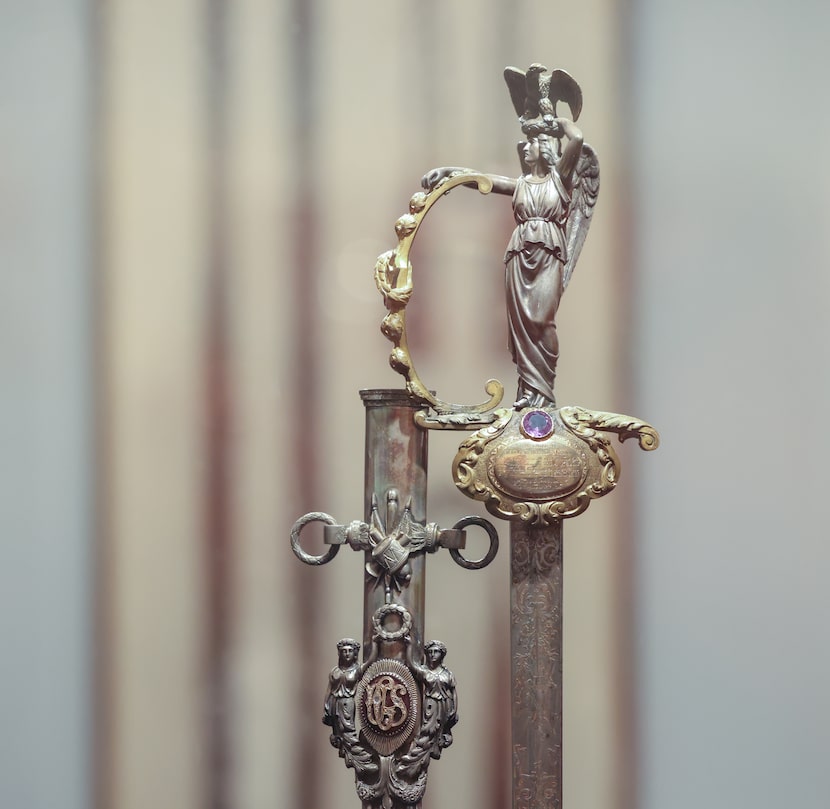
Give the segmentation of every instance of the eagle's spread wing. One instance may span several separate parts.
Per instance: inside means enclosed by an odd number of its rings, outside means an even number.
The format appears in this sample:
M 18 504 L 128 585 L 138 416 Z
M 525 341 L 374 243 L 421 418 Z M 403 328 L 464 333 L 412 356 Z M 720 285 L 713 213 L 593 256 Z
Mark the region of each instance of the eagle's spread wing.
M 504 71 L 504 77 L 508 87 L 511 99 L 517 114 L 520 117 L 524 115 L 527 95 L 526 82 L 526 75 L 524 71 L 514 67 L 506 67 Z
M 558 101 L 565 101 L 569 106 L 571 113 L 571 119 L 576 123 L 582 108 L 582 92 L 578 84 L 568 72 L 556 68 L 550 73 L 548 96 L 553 104 L 554 110 Z

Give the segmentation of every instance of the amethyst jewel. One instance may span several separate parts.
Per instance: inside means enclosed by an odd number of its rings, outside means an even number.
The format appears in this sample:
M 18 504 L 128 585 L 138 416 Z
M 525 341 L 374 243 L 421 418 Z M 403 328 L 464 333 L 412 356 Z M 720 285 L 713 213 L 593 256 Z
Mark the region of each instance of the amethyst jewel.
M 522 416 L 521 423 L 521 431 L 528 437 L 535 440 L 543 440 L 552 434 L 553 430 L 553 418 L 545 411 L 536 409 L 528 412 Z

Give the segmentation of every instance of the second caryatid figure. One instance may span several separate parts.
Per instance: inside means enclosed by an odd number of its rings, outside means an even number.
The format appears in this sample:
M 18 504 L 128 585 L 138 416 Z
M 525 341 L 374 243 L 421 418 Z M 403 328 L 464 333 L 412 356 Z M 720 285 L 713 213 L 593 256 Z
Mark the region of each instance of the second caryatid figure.
M 561 297 L 570 279 L 588 229 L 599 188 L 599 164 L 594 150 L 584 142 L 582 132 L 574 123 L 581 109 L 581 92 L 575 81 L 561 69 L 549 72 L 537 63 L 524 72 L 508 67 L 504 73 L 526 140 L 518 144 L 522 175 L 517 179 L 486 173 L 492 185 L 492 192 L 511 196 L 516 224 L 504 257 L 507 310 L 509 328 L 508 345 L 520 379 L 514 408 L 555 406 L 554 385 L 559 346 L 555 320 Z M 456 167 L 445 167 L 431 170 L 421 182 L 429 192 L 447 178 L 467 170 Z M 567 102 L 573 119 L 557 116 L 557 103 Z

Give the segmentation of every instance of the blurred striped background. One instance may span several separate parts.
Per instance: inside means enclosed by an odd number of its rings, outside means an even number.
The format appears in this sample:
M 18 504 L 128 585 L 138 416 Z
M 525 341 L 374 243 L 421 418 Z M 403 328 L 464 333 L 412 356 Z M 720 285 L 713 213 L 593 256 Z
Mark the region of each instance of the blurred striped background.
M 358 388 L 397 386 L 378 327 L 384 311 L 371 276 L 376 255 L 396 244 L 392 226 L 428 168 L 449 164 L 514 175 L 519 130 L 501 74 L 505 65 L 563 67 L 581 83 L 585 99 L 580 125 L 601 158 L 602 190 L 591 233 L 560 313 L 559 402 L 627 413 L 655 423 L 665 442 L 653 456 L 625 447 L 620 490 L 566 526 L 565 687 L 565 804 L 586 809 L 825 808 L 824 764 L 830 745 L 827 630 L 824 414 L 830 407 L 828 372 L 830 113 L 824 103 L 830 7 L 820 2 L 583 2 L 248 0 L 7 0 L 0 5 L 0 533 L 3 549 L 0 585 L 0 805 L 14 809 L 347 809 L 358 799 L 320 721 L 322 697 L 338 638 L 361 631 L 361 559 L 347 552 L 319 571 L 301 566 L 289 552 L 288 529 L 306 511 L 325 510 L 344 522 L 362 516 L 363 414 Z M 439 204 L 416 251 L 411 343 L 421 376 L 447 400 L 479 401 L 489 375 L 514 386 L 504 324 L 501 258 L 512 224 L 507 200 L 458 192 Z M 492 809 L 509 805 L 507 553 L 482 573 L 466 573 L 438 555 L 429 559 L 427 635 L 444 639 L 459 686 L 461 720 L 453 747 L 432 767 L 425 808 Z M 448 469 L 459 435 L 433 434 L 429 518 L 447 526 L 478 508 L 455 492 Z

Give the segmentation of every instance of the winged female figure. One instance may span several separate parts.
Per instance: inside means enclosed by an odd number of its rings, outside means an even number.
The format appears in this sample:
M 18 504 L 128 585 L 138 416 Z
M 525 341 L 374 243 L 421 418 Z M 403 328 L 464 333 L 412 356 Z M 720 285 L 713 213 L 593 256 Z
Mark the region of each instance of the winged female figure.
M 516 88 L 516 68 L 509 68 L 511 95 L 528 139 L 518 145 L 523 174 L 517 179 L 488 174 L 493 192 L 511 196 L 516 225 L 505 253 L 505 282 L 509 333 L 508 344 L 520 380 L 514 408 L 555 406 L 554 384 L 559 348 L 555 319 L 562 295 L 569 281 L 586 236 L 599 188 L 599 168 L 596 152 L 584 142 L 582 132 L 571 119 L 554 116 L 557 100 L 567 100 L 576 118 L 582 98 L 574 81 L 571 86 L 560 77 L 565 71 L 554 71 L 557 81 L 528 82 L 532 87 L 541 86 L 547 94 L 544 98 L 522 97 Z M 470 170 L 455 167 L 444 167 L 430 170 L 421 181 L 426 190 L 432 190 L 449 176 Z M 528 74 L 545 76 L 542 66 L 532 66 Z M 571 97 L 562 96 L 563 86 Z

